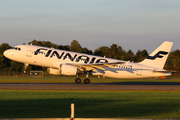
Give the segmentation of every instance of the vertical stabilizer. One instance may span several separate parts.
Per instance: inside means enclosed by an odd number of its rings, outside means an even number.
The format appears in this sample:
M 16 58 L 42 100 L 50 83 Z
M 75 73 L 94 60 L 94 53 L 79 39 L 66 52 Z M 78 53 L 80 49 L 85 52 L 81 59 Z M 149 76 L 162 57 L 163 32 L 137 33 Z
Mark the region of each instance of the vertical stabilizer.
M 166 41 L 163 43 L 153 52 L 144 60 L 141 62 L 140 63 L 140 64 L 147 65 L 149 66 L 163 69 L 164 66 L 168 56 L 172 47 L 173 43 L 174 42 L 170 42 Z

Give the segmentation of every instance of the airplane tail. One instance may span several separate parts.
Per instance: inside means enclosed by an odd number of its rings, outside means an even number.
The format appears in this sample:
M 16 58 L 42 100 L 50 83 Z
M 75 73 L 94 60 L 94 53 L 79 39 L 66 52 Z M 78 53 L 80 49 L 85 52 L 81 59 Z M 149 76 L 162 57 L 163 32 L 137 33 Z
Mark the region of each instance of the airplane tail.
M 164 66 L 168 56 L 172 47 L 173 43 L 173 42 L 166 41 L 163 43 L 154 51 L 144 60 L 141 62 L 139 63 L 141 64 L 150 66 L 163 69 Z

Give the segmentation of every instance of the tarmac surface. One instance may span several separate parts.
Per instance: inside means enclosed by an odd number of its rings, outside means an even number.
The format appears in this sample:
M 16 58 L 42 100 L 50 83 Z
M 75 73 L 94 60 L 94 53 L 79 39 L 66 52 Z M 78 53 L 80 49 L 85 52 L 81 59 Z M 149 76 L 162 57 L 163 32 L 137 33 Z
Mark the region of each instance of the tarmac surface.
M 9 90 L 133 90 L 156 91 L 180 91 L 180 83 L 178 82 L 122 82 L 118 83 L 92 83 L 88 84 L 80 83 L 82 84 L 70 83 L 0 83 L 0 89 Z

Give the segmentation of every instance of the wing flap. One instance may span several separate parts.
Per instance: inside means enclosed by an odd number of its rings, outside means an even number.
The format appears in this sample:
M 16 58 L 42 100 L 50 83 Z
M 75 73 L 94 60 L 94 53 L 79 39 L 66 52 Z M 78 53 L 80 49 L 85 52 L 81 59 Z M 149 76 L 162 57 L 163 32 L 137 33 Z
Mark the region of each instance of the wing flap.
M 90 69 L 94 71 L 97 71 L 97 69 L 105 70 L 106 67 L 109 67 L 115 69 L 115 66 L 119 65 L 117 64 L 122 64 L 127 62 L 113 62 L 111 63 L 103 63 L 89 64 L 80 64 L 68 63 L 68 65 L 76 66 L 77 67 L 84 70 L 90 70 Z

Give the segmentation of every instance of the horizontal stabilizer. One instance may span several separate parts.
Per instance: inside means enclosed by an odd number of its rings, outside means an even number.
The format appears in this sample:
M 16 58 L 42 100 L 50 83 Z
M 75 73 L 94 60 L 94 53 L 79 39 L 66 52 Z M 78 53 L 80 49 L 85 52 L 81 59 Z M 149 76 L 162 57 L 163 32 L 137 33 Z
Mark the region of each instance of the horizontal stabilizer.
M 158 69 L 153 71 L 155 73 L 169 73 L 176 72 L 178 71 L 170 70 Z

